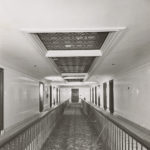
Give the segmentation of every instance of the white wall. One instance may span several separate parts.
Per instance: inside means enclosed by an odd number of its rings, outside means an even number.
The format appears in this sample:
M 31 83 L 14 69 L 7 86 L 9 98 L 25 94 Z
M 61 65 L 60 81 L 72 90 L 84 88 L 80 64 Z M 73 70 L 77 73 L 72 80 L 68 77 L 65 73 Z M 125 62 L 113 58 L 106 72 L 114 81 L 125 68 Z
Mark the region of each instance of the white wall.
M 21 121 L 38 113 L 39 109 L 39 82 L 35 80 L 30 78 L 24 74 L 17 71 L 12 70 L 8 68 L 3 67 L 1 68 L 4 68 L 4 127 L 5 129 Z
M 76 87 L 61 87 L 60 90 L 60 98 L 61 102 L 62 102 L 68 99 L 71 100 L 71 89 L 79 89 L 79 101 L 80 103 L 80 98 L 84 98 L 87 100 L 85 101 L 90 101 L 90 87 L 78 87 L 74 86 Z
M 79 97 L 84 98 L 87 100 L 85 101 L 90 101 L 90 87 L 80 87 L 79 90 Z
M 119 114 L 130 120 L 135 122 L 142 126 L 147 128 L 150 129 L 150 64 L 146 64 L 148 65 L 143 66 L 123 74 L 119 75 L 115 78 L 115 87 L 114 91 L 115 95 L 115 110 L 116 114 Z
M 150 129 L 150 81 L 150 64 L 148 64 L 132 69 L 127 72 L 121 73 L 115 76 L 116 77 L 109 77 L 104 79 L 106 80 L 100 80 L 101 98 L 101 106 L 103 106 L 103 83 L 106 82 L 107 84 L 107 107 L 109 107 L 109 83 L 108 85 L 109 80 L 114 79 L 114 114 L 119 115 L 142 126 L 148 129 Z
M 63 87 L 62 87 L 60 89 L 60 101 L 63 102 L 66 100 L 71 99 L 71 88 Z

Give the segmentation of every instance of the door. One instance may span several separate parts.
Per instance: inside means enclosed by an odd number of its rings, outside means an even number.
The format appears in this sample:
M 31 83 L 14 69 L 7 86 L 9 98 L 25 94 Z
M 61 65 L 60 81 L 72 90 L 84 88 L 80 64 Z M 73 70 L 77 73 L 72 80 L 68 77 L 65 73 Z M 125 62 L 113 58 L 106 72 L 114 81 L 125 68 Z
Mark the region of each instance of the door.
M 94 86 L 92 89 L 92 103 L 94 103 Z
M 44 108 L 44 85 L 41 81 L 39 84 L 39 93 L 40 91 L 39 96 L 39 111 L 42 112 Z
M 106 111 L 107 107 L 107 83 L 103 83 L 103 100 L 104 108 Z
M 75 103 L 79 102 L 79 89 L 72 89 L 72 102 Z
M 100 84 L 98 87 L 98 106 L 100 106 Z
M 95 105 L 97 105 L 97 86 L 95 86 Z
M 4 93 L 3 95 L 4 89 L 3 81 L 4 83 L 3 79 L 4 81 L 3 77 L 4 79 L 3 75 L 4 77 L 3 69 L 0 68 L 0 130 L 3 130 L 3 124 L 4 126 L 3 122 L 4 122 L 3 118 L 4 120 L 3 116 L 4 118 L 3 114 L 4 116 L 3 111 L 3 101 L 4 103 L 3 99 Z
M 52 86 L 50 86 L 50 107 L 52 107 Z
M 56 88 L 56 102 L 58 105 L 58 88 Z
M 109 107 L 110 113 L 113 113 L 114 111 L 114 90 L 113 89 L 114 85 L 113 80 L 110 80 L 109 83 Z

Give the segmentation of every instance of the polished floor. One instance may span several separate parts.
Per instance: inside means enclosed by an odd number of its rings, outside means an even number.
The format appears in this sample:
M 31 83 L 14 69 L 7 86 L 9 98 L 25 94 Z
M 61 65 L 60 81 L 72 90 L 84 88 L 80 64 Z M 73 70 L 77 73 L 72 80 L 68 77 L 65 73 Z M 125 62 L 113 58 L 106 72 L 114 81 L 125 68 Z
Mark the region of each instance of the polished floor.
M 70 104 L 65 110 L 62 119 L 55 128 L 46 142 L 43 147 L 42 150 L 94 150 L 101 149 L 99 144 L 99 146 L 98 146 L 95 141 L 97 141 L 98 133 L 94 128 L 94 124 L 95 122 L 88 119 L 82 112 L 81 105 L 79 104 Z

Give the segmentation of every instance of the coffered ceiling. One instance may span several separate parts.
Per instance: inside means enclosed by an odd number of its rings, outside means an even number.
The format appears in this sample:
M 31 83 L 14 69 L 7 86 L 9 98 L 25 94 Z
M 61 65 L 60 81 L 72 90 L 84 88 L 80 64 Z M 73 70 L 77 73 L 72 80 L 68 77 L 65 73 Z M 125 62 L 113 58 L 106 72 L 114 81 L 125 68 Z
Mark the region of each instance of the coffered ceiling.
M 68 33 L 39 33 L 37 34 L 40 39 L 43 43 L 47 50 L 89 50 L 100 49 L 104 42 L 108 34 L 108 32 L 70 32 Z
M 104 43 L 109 33 L 110 32 L 61 32 L 53 33 L 35 33 L 39 38 L 47 50 L 48 51 L 56 51 L 60 50 L 59 53 L 61 53 L 64 51 L 70 52 L 68 51 L 74 52 L 73 50 L 82 52 L 80 51 L 82 50 L 85 55 L 79 56 L 80 57 L 74 56 L 68 56 L 68 53 L 66 56 L 56 57 L 48 58 L 53 60 L 59 69 L 61 73 L 88 73 L 89 69 L 93 62 L 96 57 L 91 56 L 87 57 L 86 56 L 87 51 L 86 50 L 91 51 L 95 50 L 99 50 L 100 52 L 100 49 Z M 78 79 L 69 79 L 69 82 L 75 81 Z M 83 81 L 83 78 L 82 80 L 79 81 Z M 73 55 L 73 53 L 70 54 Z
M 60 69 L 61 73 L 87 73 L 89 69 L 95 58 L 96 57 L 64 57 L 58 58 L 54 57 L 56 58 L 52 58 L 58 67 Z
M 71 82 L 82 82 L 84 80 L 82 79 L 66 79 L 66 81 Z

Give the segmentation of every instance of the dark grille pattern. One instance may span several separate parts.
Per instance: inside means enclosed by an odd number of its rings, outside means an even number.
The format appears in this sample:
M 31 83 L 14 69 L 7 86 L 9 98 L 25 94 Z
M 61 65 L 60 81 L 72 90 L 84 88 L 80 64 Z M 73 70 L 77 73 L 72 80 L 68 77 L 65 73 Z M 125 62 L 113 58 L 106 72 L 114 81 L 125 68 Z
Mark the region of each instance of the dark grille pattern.
M 58 67 L 60 69 L 61 73 L 87 73 L 91 65 L 95 58 L 96 57 L 56 57 L 58 58 L 54 57 L 56 58 L 52 58 Z
M 82 82 L 84 80 L 82 79 L 66 79 L 66 81 L 71 82 Z
M 89 50 L 100 49 L 104 42 L 109 32 L 71 32 L 67 33 L 39 33 L 37 34 L 38 36 L 45 46 L 47 50 Z

